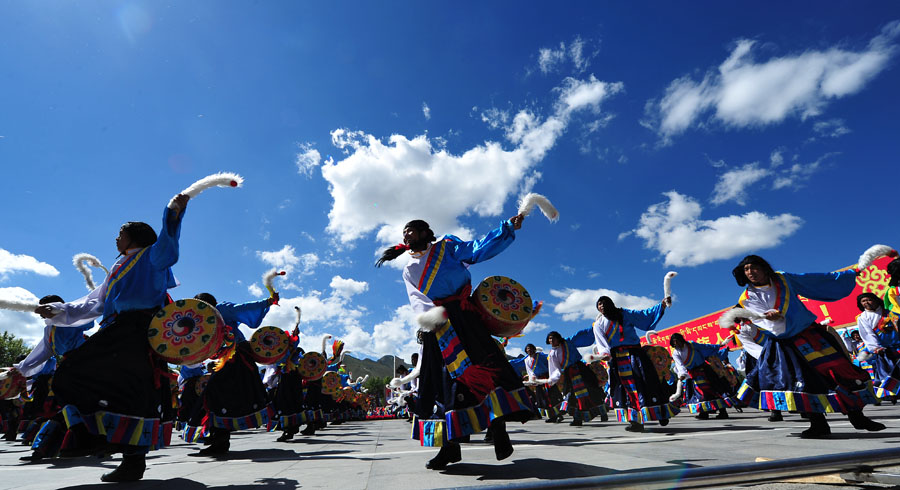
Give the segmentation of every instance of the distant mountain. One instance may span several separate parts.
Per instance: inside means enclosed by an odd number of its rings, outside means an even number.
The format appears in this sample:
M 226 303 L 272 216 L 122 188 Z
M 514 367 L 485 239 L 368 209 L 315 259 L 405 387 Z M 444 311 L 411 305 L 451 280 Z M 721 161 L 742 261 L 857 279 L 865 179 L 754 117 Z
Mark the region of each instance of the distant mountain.
M 368 359 L 358 359 L 350 355 L 346 355 L 343 362 L 354 379 L 363 376 L 368 375 L 371 377 L 394 377 L 394 356 L 384 356 L 376 361 Z M 403 365 L 411 369 L 411 366 L 403 361 L 400 357 L 396 357 L 396 366 Z

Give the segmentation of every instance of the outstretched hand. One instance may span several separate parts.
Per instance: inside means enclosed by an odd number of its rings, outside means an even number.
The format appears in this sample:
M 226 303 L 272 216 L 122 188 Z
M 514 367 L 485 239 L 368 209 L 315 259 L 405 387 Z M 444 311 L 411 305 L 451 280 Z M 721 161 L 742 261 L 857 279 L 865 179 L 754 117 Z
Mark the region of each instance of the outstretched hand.
M 35 308 L 34 313 L 35 313 L 46 319 L 52 318 L 54 316 L 53 311 L 50 305 L 42 305 Z
M 269 299 L 269 303 L 270 305 L 278 303 L 280 299 L 279 293 L 278 292 L 274 292 L 270 297 Z
M 520 214 L 519 214 L 510 218 L 509 220 L 513 226 L 514 229 L 517 230 L 521 229 L 523 221 L 524 221 L 524 216 Z
M 178 213 L 182 213 L 186 208 L 188 202 L 191 197 L 186 194 L 177 194 L 173 199 L 173 204 L 178 208 Z

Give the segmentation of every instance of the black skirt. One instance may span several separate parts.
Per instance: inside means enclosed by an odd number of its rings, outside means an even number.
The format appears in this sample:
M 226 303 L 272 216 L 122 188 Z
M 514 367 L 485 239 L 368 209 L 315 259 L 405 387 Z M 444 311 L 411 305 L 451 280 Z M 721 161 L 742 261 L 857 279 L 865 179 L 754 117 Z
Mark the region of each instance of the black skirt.
M 250 352 L 249 342 L 242 342 L 237 345 L 233 357 L 218 371 L 211 374 L 203 396 L 205 406 L 211 417 L 211 427 L 234 430 L 258 427 L 265 424 L 268 419 L 265 414 L 267 406 L 266 390 Z

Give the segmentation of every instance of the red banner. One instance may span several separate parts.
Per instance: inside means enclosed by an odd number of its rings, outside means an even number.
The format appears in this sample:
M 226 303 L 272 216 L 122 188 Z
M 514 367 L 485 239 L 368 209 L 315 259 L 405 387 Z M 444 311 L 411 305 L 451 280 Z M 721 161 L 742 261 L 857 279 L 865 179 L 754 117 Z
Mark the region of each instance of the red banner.
M 856 324 L 856 318 L 860 313 L 857 307 L 856 300 L 857 296 L 864 292 L 871 292 L 882 298 L 887 290 L 889 277 L 886 271 L 886 266 L 894 257 L 882 257 L 874 261 L 870 267 L 857 276 L 857 285 L 852 294 L 840 300 L 833 302 L 822 302 L 800 297 L 807 309 L 816 315 L 819 322 L 829 319 L 831 328 L 840 328 Z M 659 345 L 668 348 L 670 338 L 673 333 L 679 332 L 689 341 L 694 341 L 702 343 L 720 343 L 730 335 L 730 331 L 720 328 L 717 322 L 720 316 L 732 306 L 717 311 L 678 325 L 664 329 L 655 334 L 650 335 L 651 345 Z M 646 339 L 642 339 L 642 344 L 647 345 Z M 840 270 L 844 270 L 857 266 L 854 265 Z M 738 292 L 735 297 L 737 303 Z

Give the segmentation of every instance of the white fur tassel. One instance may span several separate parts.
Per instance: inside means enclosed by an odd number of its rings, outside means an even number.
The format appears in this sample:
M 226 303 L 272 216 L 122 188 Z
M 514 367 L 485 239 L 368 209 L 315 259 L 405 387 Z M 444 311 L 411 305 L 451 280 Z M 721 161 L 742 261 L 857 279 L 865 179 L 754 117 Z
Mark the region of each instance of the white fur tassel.
M 447 321 L 448 315 L 445 308 L 441 306 L 437 306 L 424 313 L 420 314 L 417 318 L 417 321 L 420 327 L 419 329 L 426 332 L 432 332 Z
M 543 352 L 543 348 L 539 346 L 536 346 L 535 348 L 536 352 Z
M 650 339 L 651 334 L 657 334 L 659 333 L 655 330 L 648 330 L 645 334 L 644 338 L 648 345 L 653 345 Z
M 181 194 L 185 194 L 192 198 L 194 198 L 205 190 L 214 187 L 240 187 L 243 182 L 243 178 L 239 174 L 224 172 L 210 175 L 193 183 L 192 185 L 182 191 Z M 174 197 L 167 206 L 171 209 L 176 209 L 177 207 L 174 202 Z
M 23 302 L 12 300 L 0 299 L 0 309 L 4 309 L 14 311 L 22 312 L 33 313 L 36 308 L 41 305 L 35 303 L 31 303 Z
M 333 335 L 327 334 L 323 336 L 321 345 L 322 347 L 322 352 L 326 357 L 327 358 L 328 357 L 326 353 L 326 345 L 327 341 L 331 339 Z
M 665 274 L 664 279 L 664 294 L 663 299 L 667 298 L 671 298 L 672 296 L 671 282 L 673 277 L 677 276 L 677 272 L 670 271 Z
M 859 362 L 863 362 L 867 360 L 871 357 L 872 357 L 872 354 L 867 351 L 862 351 L 857 355 L 857 359 Z
M 583 359 L 586 364 L 590 364 L 592 363 L 601 361 L 605 359 L 605 356 L 601 356 L 600 354 L 596 354 L 592 353 L 584 356 Z
M 286 275 L 286 271 L 279 271 L 273 268 L 265 273 L 263 276 L 263 283 L 266 288 L 270 293 L 274 291 L 273 282 L 275 277 L 280 276 Z
M 75 254 L 73 258 L 73 264 L 80 273 L 84 276 L 88 290 L 93 291 L 96 287 L 96 286 L 93 280 L 92 272 L 87 268 L 87 264 L 93 267 L 101 268 L 108 274 L 109 272 L 95 256 L 85 253 Z
M 559 217 L 559 212 L 545 196 L 535 193 L 530 193 L 520 198 L 518 205 L 518 214 L 524 216 L 528 216 L 532 211 L 535 206 L 539 207 L 542 212 L 548 219 L 552 223 L 558 221 Z
M 733 326 L 737 318 L 745 318 L 751 320 L 757 320 L 766 318 L 762 315 L 743 308 L 732 308 L 721 315 L 718 321 L 720 328 L 729 329 Z
M 878 244 L 870 247 L 859 257 L 858 262 L 857 269 L 861 271 L 867 269 L 878 258 L 889 255 L 894 251 L 890 246 Z
M 670 402 L 675 402 L 680 399 L 682 398 L 683 392 L 683 383 L 681 380 L 677 380 L 676 392 L 672 395 L 669 397 Z
M 301 320 L 302 312 L 300 307 L 299 306 L 295 306 L 296 316 L 296 323 L 295 328 L 299 328 L 299 327 Z

